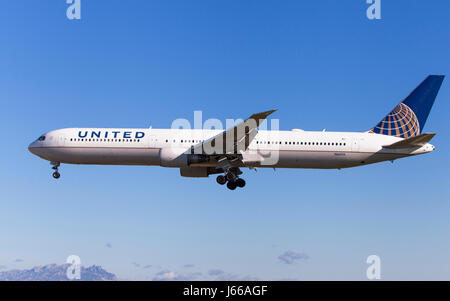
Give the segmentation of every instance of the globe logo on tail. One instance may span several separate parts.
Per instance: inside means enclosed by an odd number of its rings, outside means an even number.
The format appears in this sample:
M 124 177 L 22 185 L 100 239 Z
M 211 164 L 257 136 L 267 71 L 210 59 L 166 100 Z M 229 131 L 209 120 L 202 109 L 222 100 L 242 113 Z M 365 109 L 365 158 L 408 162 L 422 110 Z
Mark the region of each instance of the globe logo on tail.
M 411 108 L 404 104 L 405 103 L 400 103 L 382 120 L 372 129 L 368 132 L 387 135 L 399 137 L 404 138 L 412 137 L 416 136 L 420 134 L 420 126 L 416 115 Z

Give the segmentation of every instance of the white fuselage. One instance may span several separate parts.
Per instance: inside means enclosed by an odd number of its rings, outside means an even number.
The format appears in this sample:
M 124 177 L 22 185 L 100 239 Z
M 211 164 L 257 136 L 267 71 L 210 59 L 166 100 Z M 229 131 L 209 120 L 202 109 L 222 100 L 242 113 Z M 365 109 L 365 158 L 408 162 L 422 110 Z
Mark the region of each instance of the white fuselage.
M 70 128 L 51 131 L 45 134 L 44 140 L 34 142 L 28 147 L 31 152 L 44 159 L 55 162 L 74 164 L 125 165 L 150 165 L 185 168 L 192 166 L 214 167 L 218 162 L 212 161 L 189 164 L 186 160 L 180 157 L 184 153 L 189 153 L 192 147 L 220 133 L 220 130 L 213 130 L 151 129 Z M 430 143 L 418 148 L 389 149 L 382 147 L 404 139 L 397 137 L 365 132 L 321 132 L 297 130 L 287 131 L 264 131 L 260 130 L 246 151 L 242 153 L 241 167 L 300 168 L 335 169 L 345 168 L 391 160 L 432 151 L 434 148 Z

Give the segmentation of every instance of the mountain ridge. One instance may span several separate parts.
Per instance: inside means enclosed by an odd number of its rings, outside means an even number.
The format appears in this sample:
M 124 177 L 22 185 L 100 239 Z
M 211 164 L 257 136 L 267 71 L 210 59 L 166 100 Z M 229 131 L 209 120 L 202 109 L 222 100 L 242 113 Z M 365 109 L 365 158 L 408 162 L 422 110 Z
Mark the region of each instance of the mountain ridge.
M 0 272 L 0 281 L 117 281 L 118 279 L 116 275 L 108 272 L 99 265 L 94 265 L 86 267 L 81 266 L 80 273 L 81 279 L 76 279 L 72 280 L 67 278 L 67 269 L 72 265 L 68 264 L 58 265 L 53 263 L 41 266 L 36 266 L 29 269 L 16 269 Z

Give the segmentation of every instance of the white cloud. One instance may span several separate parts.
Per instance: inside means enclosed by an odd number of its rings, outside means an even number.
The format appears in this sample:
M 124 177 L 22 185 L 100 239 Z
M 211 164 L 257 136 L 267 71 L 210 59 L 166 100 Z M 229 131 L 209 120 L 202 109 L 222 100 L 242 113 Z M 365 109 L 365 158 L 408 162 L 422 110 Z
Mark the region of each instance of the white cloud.
M 191 273 L 187 273 L 183 274 L 172 271 L 167 270 L 163 270 L 163 271 L 158 272 L 153 279 L 155 281 L 186 281 L 193 280 L 196 278 L 202 274 L 199 272 Z
M 285 252 L 279 256 L 278 257 L 281 261 L 287 264 L 291 264 L 294 263 L 295 260 L 302 259 L 307 259 L 310 257 L 305 253 L 299 253 L 292 251 L 287 251 Z
M 256 277 L 250 276 L 251 275 L 241 276 L 235 274 L 229 273 L 228 273 L 220 269 L 212 269 L 208 271 L 208 274 L 213 277 L 213 280 L 218 281 L 255 281 L 260 280 Z
M 132 265 L 137 268 L 141 267 L 140 266 L 140 264 L 135 262 L 132 262 Z

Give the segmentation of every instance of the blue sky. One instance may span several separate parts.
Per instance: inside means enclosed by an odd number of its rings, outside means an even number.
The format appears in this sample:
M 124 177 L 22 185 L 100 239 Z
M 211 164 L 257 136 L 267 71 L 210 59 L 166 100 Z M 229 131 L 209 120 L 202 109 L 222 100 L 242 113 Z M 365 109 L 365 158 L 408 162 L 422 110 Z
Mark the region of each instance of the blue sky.
M 450 67 L 449 1 L 382 1 L 382 20 L 366 19 L 367 1 L 102 1 L 82 0 L 82 19 L 70 21 L 66 17 L 67 4 L 63 0 L 29 1 L 5 1 L 0 12 L 0 124 L 2 131 L 0 182 L 0 264 L 6 269 L 23 268 L 50 263 L 63 263 L 70 254 L 79 254 L 83 265 L 99 264 L 122 279 L 143 280 L 172 274 L 187 279 L 297 279 L 301 280 L 366 279 L 366 257 L 375 253 L 381 257 L 382 279 L 450 279 L 450 197 L 448 112 L 450 91 L 448 77 L 444 82 L 424 130 L 438 133 L 432 142 L 437 149 L 431 154 L 347 170 L 271 170 L 245 171 L 246 188 L 231 192 L 216 184 L 214 177 L 203 179 L 180 178 L 178 170 L 155 167 L 61 166 L 62 177 L 57 182 L 52 178 L 49 163 L 28 153 L 27 145 L 45 131 L 67 127 L 169 127 L 175 118 L 193 119 L 193 110 L 202 110 L 204 118 L 245 118 L 253 113 L 276 108 L 281 130 L 300 128 L 307 130 L 363 131 L 372 127 L 429 74 L 447 74 Z M 287 264 L 278 258 L 287 251 L 308 255 Z

